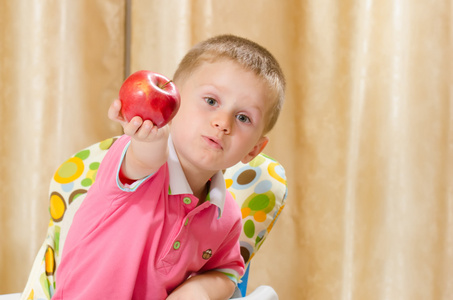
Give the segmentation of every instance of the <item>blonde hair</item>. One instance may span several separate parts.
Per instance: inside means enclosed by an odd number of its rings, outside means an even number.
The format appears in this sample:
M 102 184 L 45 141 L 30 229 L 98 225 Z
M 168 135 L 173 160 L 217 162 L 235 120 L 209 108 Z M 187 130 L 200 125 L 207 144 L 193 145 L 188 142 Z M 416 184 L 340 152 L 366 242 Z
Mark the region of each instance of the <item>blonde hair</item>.
M 264 80 L 272 91 L 274 104 L 271 108 L 269 117 L 263 133 L 269 132 L 275 125 L 284 102 L 286 82 L 282 71 L 277 61 L 270 52 L 258 44 L 247 39 L 232 35 L 218 35 L 195 45 L 184 57 L 181 61 L 174 75 L 173 79 L 177 85 L 182 84 L 186 79 L 193 72 L 204 62 L 213 62 L 222 59 L 229 59 L 240 64 L 245 69 L 253 72 L 260 78 Z

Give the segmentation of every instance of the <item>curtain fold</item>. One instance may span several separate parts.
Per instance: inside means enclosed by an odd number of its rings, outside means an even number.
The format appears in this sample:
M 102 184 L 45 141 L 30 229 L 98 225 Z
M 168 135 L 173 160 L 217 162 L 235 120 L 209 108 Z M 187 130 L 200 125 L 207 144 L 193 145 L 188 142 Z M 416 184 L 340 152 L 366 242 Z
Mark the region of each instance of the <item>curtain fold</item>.
M 0 270 L 1 274 L 0 293 L 17 292 L 23 289 L 35 255 L 44 238 L 49 218 L 48 190 L 50 179 L 57 167 L 75 152 L 101 139 L 121 133 L 120 129 L 107 121 L 107 108 L 116 95 L 124 75 L 124 1 L 33 1 L 20 0 L 16 1 L 0 1 L 0 62 L 0 119 L 2 130 L 0 141 L 1 168 L 0 177 L 0 230 L 2 237 L 0 252 Z
M 269 236 L 252 262 L 248 292 L 263 284 L 274 286 L 281 299 L 337 299 L 348 300 L 371 299 L 453 299 L 453 61 L 453 0 L 318 1 L 312 0 L 273 1 L 269 0 L 203 0 L 181 1 L 133 0 L 131 4 L 131 70 L 148 69 L 171 77 L 180 59 L 193 44 L 216 34 L 231 33 L 252 39 L 269 49 L 280 62 L 288 80 L 287 99 L 277 126 L 270 134 L 270 142 L 264 152 L 276 158 L 285 166 L 289 185 L 287 204 Z M 124 73 L 124 1 L 18 1 L 0 2 L 0 121 L 3 128 L 0 143 L 1 166 L 0 181 L 0 229 L 3 237 L 0 251 L 1 293 L 21 291 L 36 251 L 43 240 L 48 219 L 48 182 L 56 167 L 74 152 L 105 137 L 121 133 L 119 128 L 107 119 L 106 110 L 116 96 Z

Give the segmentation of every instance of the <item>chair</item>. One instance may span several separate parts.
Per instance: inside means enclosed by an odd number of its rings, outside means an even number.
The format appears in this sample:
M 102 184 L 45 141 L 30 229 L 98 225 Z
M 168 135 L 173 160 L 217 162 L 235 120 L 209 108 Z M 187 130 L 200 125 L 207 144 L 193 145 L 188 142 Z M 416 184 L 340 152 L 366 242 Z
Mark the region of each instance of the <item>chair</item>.
M 81 204 L 88 190 L 95 180 L 100 163 L 110 147 L 118 138 L 113 137 L 90 146 L 80 151 L 63 163 L 56 171 L 50 185 L 50 214 L 51 218 L 48 229 L 46 239 L 39 250 L 34 262 L 25 288 L 20 299 L 50 299 L 55 290 L 55 273 L 60 261 L 66 237 L 75 213 Z M 261 153 L 248 164 L 240 163 L 226 170 L 224 174 L 226 186 L 240 206 L 243 220 L 243 229 L 240 239 L 241 253 L 246 264 L 247 272 L 239 286 L 239 290 L 235 294 L 232 299 L 266 299 L 273 300 L 279 298 L 270 286 L 262 286 L 258 288 L 248 296 L 245 296 L 246 292 L 250 262 L 263 243 L 278 217 L 285 204 L 287 189 L 285 173 L 283 167 L 273 159 Z M 20 294 L 4 295 L 5 299 L 18 299 Z

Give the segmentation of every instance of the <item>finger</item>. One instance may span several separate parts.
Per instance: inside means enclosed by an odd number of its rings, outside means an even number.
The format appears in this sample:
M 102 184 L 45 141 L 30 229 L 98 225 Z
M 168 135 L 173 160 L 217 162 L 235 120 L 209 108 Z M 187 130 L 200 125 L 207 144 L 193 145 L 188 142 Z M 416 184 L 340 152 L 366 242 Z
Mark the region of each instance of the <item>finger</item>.
M 125 120 L 121 114 L 121 101 L 117 99 L 113 101 L 109 108 L 108 112 L 108 116 L 111 120 L 116 121 L 125 121 Z
M 137 138 L 142 139 L 144 140 L 149 138 L 150 136 L 155 134 L 157 131 L 157 127 L 149 120 L 145 120 L 141 125 L 136 134 Z
M 138 116 L 134 116 L 129 123 L 124 122 L 123 128 L 126 135 L 132 136 L 136 135 L 138 131 L 141 127 L 143 123 L 143 120 Z

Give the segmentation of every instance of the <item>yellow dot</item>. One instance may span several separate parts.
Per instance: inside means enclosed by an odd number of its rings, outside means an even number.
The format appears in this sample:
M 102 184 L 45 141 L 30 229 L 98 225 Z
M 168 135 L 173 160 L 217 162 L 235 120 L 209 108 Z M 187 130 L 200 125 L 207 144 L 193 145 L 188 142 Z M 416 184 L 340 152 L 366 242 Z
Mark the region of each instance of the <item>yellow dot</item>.
M 66 209 L 66 205 L 61 195 L 55 192 L 51 194 L 50 201 L 50 213 L 53 220 L 57 222 L 61 220 L 62 219 Z
M 48 247 L 45 254 L 45 265 L 46 275 L 53 275 L 55 271 L 55 261 L 54 252 L 52 248 L 50 247 Z
M 270 163 L 268 167 L 268 171 L 271 176 L 278 181 L 284 184 L 286 184 L 286 180 L 279 175 L 277 173 L 275 170 L 276 167 L 280 165 L 277 163 Z
M 225 179 L 226 189 L 227 187 L 227 189 L 231 187 L 233 183 L 233 180 L 231 179 Z
M 77 157 L 72 157 L 65 162 L 59 167 L 54 176 L 54 180 L 59 183 L 64 184 L 74 181 L 76 179 L 81 176 L 84 170 L 84 165 L 83 160 Z

